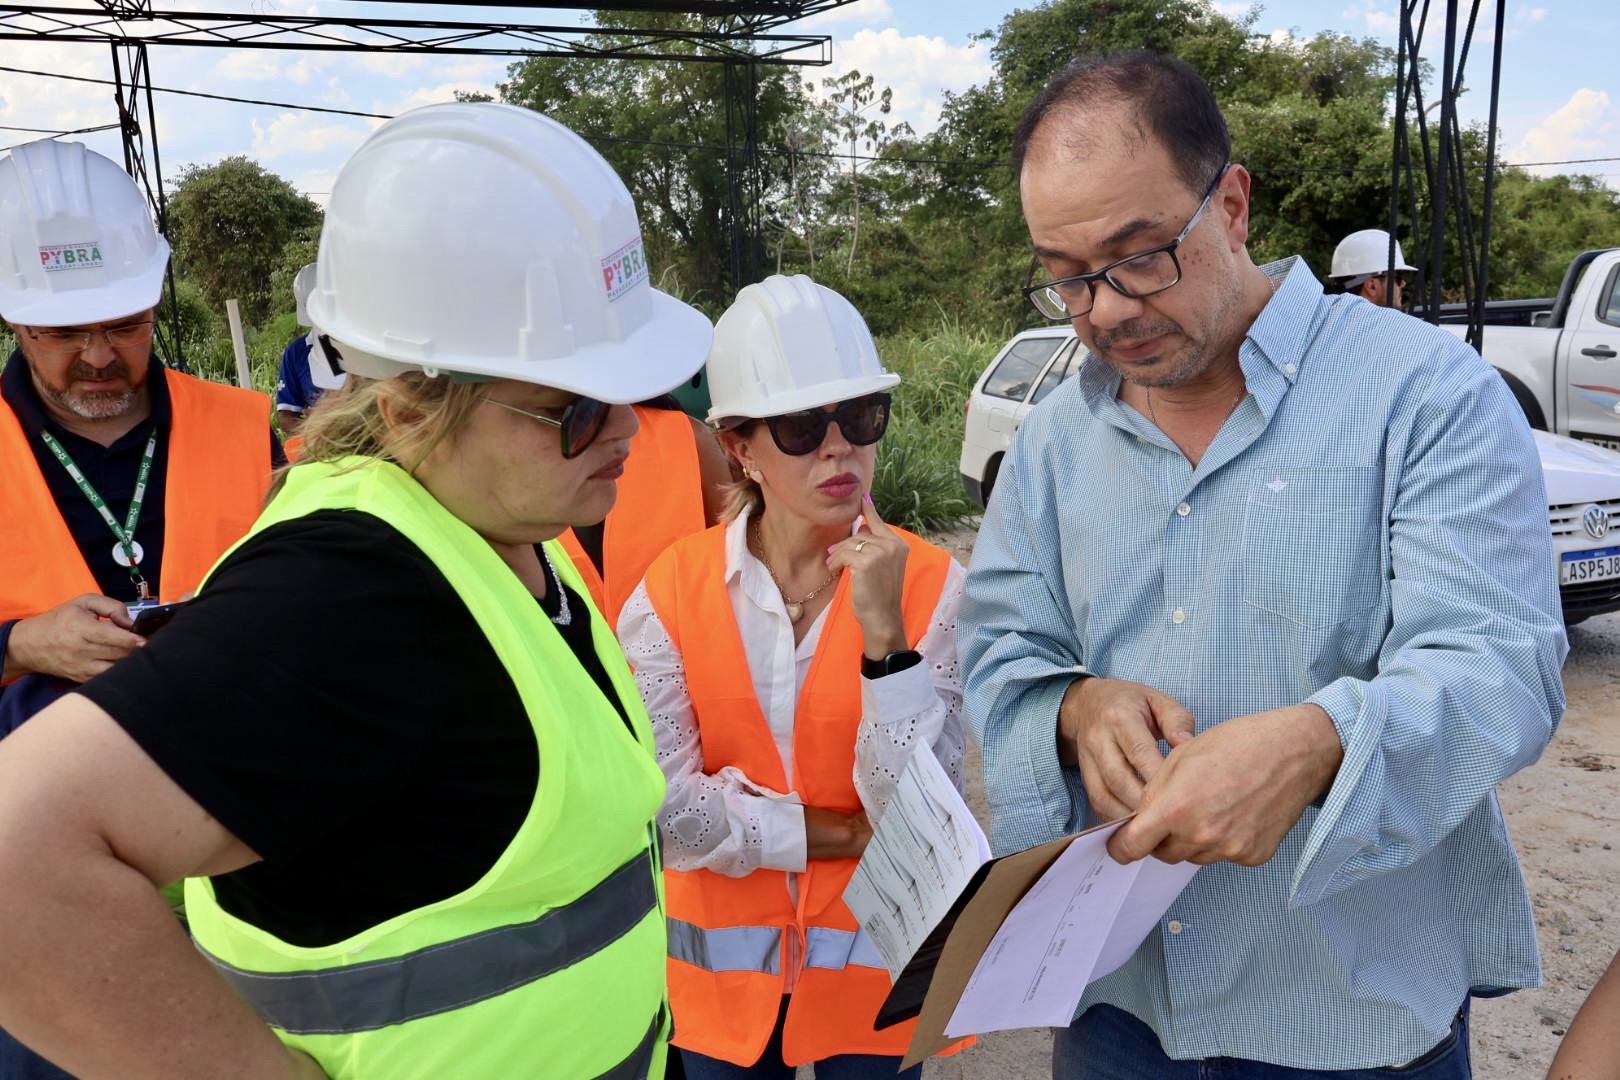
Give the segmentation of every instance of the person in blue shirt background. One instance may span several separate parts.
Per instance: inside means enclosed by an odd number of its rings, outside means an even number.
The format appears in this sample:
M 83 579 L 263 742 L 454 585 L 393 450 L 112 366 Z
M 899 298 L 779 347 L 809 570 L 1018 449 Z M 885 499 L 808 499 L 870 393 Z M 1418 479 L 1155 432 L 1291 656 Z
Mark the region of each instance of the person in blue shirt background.
M 291 439 L 296 436 L 304 417 L 324 390 L 338 388 L 343 384 L 344 374 L 333 366 L 318 338 L 317 332 L 312 329 L 309 333 L 290 342 L 281 356 L 275 400 L 278 424 L 284 437 Z M 294 277 L 293 285 L 299 326 L 309 326 L 306 303 L 315 281 L 316 263 L 304 265 Z
M 1073 1025 L 1055 1033 L 1054 1077 L 1191 1080 L 1214 1068 L 1235 1080 L 1379 1076 L 1413 1067 L 1427 1080 L 1468 1078 L 1467 998 L 1535 985 L 1541 976 L 1531 904 L 1495 795 L 1496 784 L 1538 758 L 1562 714 L 1564 639 L 1538 455 L 1522 414 L 1500 377 L 1465 343 L 1397 311 L 1325 293 L 1301 258 L 1257 267 L 1248 254 L 1250 174 L 1232 160 L 1226 125 L 1207 86 L 1188 65 L 1163 55 L 1130 53 L 1070 63 L 1029 107 L 1013 147 L 1035 259 L 1025 294 L 1048 319 L 1070 322 L 1093 356 L 1025 419 L 1006 457 L 972 557 L 959 627 L 966 709 L 983 754 L 994 847 L 1007 852 L 1134 812 L 1109 842 L 1116 860 L 1192 861 L 1203 867 L 1126 965 L 1089 987 Z

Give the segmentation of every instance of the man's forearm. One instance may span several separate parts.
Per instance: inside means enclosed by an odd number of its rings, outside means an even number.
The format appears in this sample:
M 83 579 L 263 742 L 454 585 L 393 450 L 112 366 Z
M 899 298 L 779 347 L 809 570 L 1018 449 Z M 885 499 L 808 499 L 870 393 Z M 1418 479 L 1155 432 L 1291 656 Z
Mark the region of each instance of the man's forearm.
M 280 1078 L 307 1075 L 253 1010 L 231 990 L 190 942 L 149 880 L 106 850 L 45 851 L 11 834 L 0 860 L 0 977 L 0 1027 L 78 1077 L 217 1076 Z

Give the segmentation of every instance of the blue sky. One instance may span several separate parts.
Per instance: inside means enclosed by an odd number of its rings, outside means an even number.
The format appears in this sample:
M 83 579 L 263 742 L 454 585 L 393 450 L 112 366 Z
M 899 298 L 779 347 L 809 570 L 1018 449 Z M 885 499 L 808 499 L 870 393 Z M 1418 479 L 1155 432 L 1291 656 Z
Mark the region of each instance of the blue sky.
M 1509 4 L 1502 79 L 1501 146 L 1509 161 L 1522 162 L 1620 156 L 1620 5 L 1610 0 L 1546 0 Z M 153 82 L 162 86 L 390 114 L 421 104 L 449 100 L 456 89 L 489 89 L 505 72 L 501 58 L 380 56 L 163 47 L 152 49 Z M 991 73 L 986 44 L 972 41 L 975 32 L 994 27 L 1016 4 L 999 0 L 860 0 L 806 23 L 803 28 L 833 35 L 833 65 L 814 77 L 856 68 L 894 88 L 896 116 L 925 131 L 936 125 L 943 94 L 979 83 Z M 173 177 L 184 163 L 209 163 L 231 154 L 247 154 L 321 201 L 340 163 L 376 122 L 362 119 L 159 95 L 157 124 L 166 176 Z M 110 123 L 115 119 L 111 88 L 0 72 L 0 125 L 60 130 Z M 1255 33 L 1308 36 L 1326 29 L 1394 43 L 1399 0 L 1273 0 L 1260 6 Z M 573 23 L 581 17 L 569 12 L 341 3 L 336 0 L 252 0 L 252 8 L 300 14 L 361 12 L 376 17 L 471 19 Z M 111 76 L 106 46 L 4 41 L 0 46 L 0 65 L 103 78 Z M 1489 44 L 1480 42 L 1468 66 L 1481 89 L 1462 98 L 1464 120 L 1485 118 Z M 248 11 L 245 0 L 155 0 L 159 10 Z M 1620 161 L 1537 171 L 1582 171 L 1602 175 L 1611 187 L 1620 187 Z M 78 136 L 121 161 L 115 134 Z M 0 146 L 32 137 L 24 133 L 0 130 Z M 1214 0 L 1220 10 L 1239 14 L 1251 5 Z M 1495 15 L 1488 6 L 1480 21 L 1488 27 Z M 89 0 L 66 0 L 66 5 L 90 7 Z

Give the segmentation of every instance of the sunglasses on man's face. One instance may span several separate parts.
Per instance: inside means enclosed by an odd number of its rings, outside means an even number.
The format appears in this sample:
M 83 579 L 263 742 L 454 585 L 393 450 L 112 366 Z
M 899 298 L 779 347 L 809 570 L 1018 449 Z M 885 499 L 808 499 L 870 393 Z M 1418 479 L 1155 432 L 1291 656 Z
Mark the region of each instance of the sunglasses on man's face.
M 802 456 L 813 452 L 821 446 L 830 424 L 836 422 L 843 437 L 852 445 L 863 446 L 878 442 L 885 432 L 891 409 L 891 396 L 886 393 L 876 393 L 845 402 L 830 410 L 810 410 L 783 414 L 765 419 L 775 444 L 783 453 L 793 456 Z

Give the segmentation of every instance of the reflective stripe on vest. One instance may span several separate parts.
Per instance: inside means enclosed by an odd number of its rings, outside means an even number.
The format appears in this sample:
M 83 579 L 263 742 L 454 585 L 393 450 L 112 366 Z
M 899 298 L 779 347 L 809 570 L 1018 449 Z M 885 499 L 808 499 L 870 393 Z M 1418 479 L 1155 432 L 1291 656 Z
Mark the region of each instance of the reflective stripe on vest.
M 644 1080 L 650 1073 L 654 1054 L 661 1041 L 661 1036 L 668 1021 L 667 1006 L 660 1008 L 651 1025 L 640 1043 L 623 1061 L 600 1075 L 596 1080 Z
M 507 926 L 421 949 L 403 956 L 336 968 L 280 973 L 249 972 L 233 966 L 203 951 L 237 992 L 250 1002 L 267 1022 L 291 1034 L 346 1034 L 373 1030 L 473 1004 L 538 979 L 585 959 L 624 935 L 656 907 L 657 899 L 649 857 L 641 852 L 572 904 L 551 910 L 530 923 Z
M 863 932 L 816 927 L 806 931 L 806 967 L 840 970 L 850 966 L 877 968 L 887 973 L 887 967 L 881 955 L 868 935 Z
M 710 972 L 745 971 L 774 975 L 780 973 L 782 931 L 777 927 L 751 926 L 705 929 L 687 921 L 671 918 L 669 922 L 670 956 Z M 806 967 L 840 970 L 848 966 L 872 967 L 886 970 L 883 959 L 868 935 L 858 932 L 810 926 L 806 931 Z
M 743 926 L 707 930 L 687 921 L 669 918 L 669 956 L 711 972 L 734 971 L 760 972 L 773 975 L 780 974 L 781 928 L 765 926 Z

